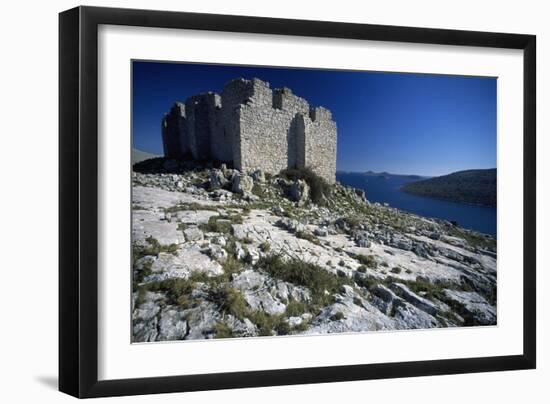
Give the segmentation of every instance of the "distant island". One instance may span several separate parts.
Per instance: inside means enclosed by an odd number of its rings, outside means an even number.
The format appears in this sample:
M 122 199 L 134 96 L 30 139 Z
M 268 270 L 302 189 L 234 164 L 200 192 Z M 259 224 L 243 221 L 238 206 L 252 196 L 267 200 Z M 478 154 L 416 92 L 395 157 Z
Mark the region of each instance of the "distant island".
M 373 177 L 386 179 L 395 178 L 399 178 L 411 180 L 418 180 L 432 178 L 428 176 L 423 176 L 411 174 L 395 174 L 384 171 L 380 172 L 377 172 L 370 170 L 363 172 L 353 171 L 337 170 L 337 175 L 357 175 L 367 177 Z
M 478 169 L 461 171 L 438 177 L 431 178 L 404 184 L 401 188 L 402 191 L 412 194 L 464 203 L 495 207 L 496 203 L 496 168 L 494 169 Z
M 381 172 L 375 172 L 371 170 L 364 172 L 363 175 L 367 176 L 385 178 L 387 179 L 391 177 L 402 177 L 402 178 L 419 180 L 423 179 L 428 178 L 430 177 L 425 177 L 418 175 L 397 174 L 393 174 L 385 171 Z

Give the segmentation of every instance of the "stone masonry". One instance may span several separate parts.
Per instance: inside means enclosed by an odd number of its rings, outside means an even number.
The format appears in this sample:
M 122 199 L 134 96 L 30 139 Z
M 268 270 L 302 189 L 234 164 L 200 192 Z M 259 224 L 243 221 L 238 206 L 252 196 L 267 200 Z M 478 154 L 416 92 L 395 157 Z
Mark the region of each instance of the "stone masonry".
M 230 163 L 237 169 L 248 172 L 258 169 L 274 175 L 287 168 L 310 168 L 330 183 L 335 183 L 337 130 L 330 111 L 322 107 L 311 107 L 306 100 L 293 94 L 289 88 L 271 89 L 268 83 L 258 79 L 247 80 L 241 78 L 232 80 L 226 84 L 221 94 L 210 92 L 189 97 L 184 103 L 176 102 L 162 120 L 162 134 L 165 158 L 181 159 L 191 157 L 198 160 L 211 160 Z

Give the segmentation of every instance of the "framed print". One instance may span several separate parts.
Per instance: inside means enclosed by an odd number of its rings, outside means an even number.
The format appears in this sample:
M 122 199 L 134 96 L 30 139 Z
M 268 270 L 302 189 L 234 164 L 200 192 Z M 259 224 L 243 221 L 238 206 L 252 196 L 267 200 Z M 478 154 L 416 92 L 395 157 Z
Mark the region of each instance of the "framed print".
M 78 398 L 523 369 L 536 367 L 535 291 L 535 36 L 525 35 L 157 11 L 80 7 L 60 13 L 60 334 L 59 389 Z

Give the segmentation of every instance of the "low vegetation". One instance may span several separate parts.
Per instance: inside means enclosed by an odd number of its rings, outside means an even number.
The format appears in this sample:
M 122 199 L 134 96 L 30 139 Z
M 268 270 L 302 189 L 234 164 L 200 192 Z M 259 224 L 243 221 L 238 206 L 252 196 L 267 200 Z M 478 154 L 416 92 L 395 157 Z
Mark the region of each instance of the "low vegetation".
M 253 194 L 261 198 L 265 198 L 267 195 L 265 190 L 262 186 L 257 183 L 254 183 L 254 184 L 251 191 L 252 193 Z
M 338 312 L 329 317 L 331 321 L 336 321 L 341 320 L 345 318 L 345 316 L 342 312 Z
M 393 274 L 398 274 L 402 272 L 402 269 L 399 267 L 393 267 L 390 272 L 395 273 Z
M 142 293 L 147 291 L 152 292 L 162 292 L 165 296 L 166 304 L 175 305 L 185 309 L 189 308 L 190 304 L 190 296 L 194 286 L 194 281 L 182 278 L 172 278 L 160 281 L 147 283 L 139 288 Z
M 465 240 L 471 246 L 485 250 L 496 251 L 496 239 L 482 234 L 470 231 L 454 226 L 448 228 L 449 234 L 455 237 L 461 238 Z
M 242 293 L 226 284 L 222 284 L 209 290 L 209 300 L 216 304 L 219 308 L 221 313 L 226 314 L 230 314 L 242 321 L 249 315 L 248 305 Z
M 294 300 L 290 300 L 286 307 L 285 314 L 288 317 L 297 317 L 309 311 L 309 307 L 306 303 Z
M 358 261 L 360 263 L 368 268 L 377 268 L 378 264 L 378 263 L 374 255 L 369 255 L 355 254 L 351 256 Z
M 260 246 L 258 246 L 261 251 L 265 253 L 269 252 L 271 249 L 271 245 L 267 242 L 263 242 L 258 245 Z
M 306 240 L 314 244 L 319 245 L 321 244 L 319 240 L 316 236 L 311 233 L 304 231 L 297 231 L 295 234 L 296 237 L 302 239 Z
M 321 177 L 316 174 L 309 168 L 304 168 L 300 169 L 294 168 L 287 168 L 289 169 L 282 170 L 280 174 L 283 178 L 294 181 L 301 179 L 305 181 L 310 186 L 310 195 L 312 202 L 322 206 L 326 205 L 326 200 L 331 196 L 331 186 Z
M 177 254 L 177 244 L 161 245 L 158 240 L 151 236 L 146 239 L 146 244 L 144 245 L 135 243 L 133 246 L 133 253 L 132 258 L 134 263 L 141 258 L 148 255 L 157 256 L 162 252 Z
M 294 258 L 288 258 L 277 254 L 273 254 L 260 259 L 257 266 L 273 277 L 300 286 L 304 286 L 311 292 L 313 303 L 316 305 L 325 306 L 332 303 L 334 299 L 333 295 L 338 292 L 345 283 L 344 278 L 334 275 L 317 265 Z
M 222 322 L 217 322 L 215 328 L 215 332 L 216 330 L 215 337 L 217 339 L 226 338 L 230 338 L 234 337 L 233 330 L 229 326 Z
M 231 233 L 231 229 L 233 224 L 243 224 L 243 217 L 239 214 L 234 215 L 227 215 L 213 216 L 209 218 L 208 223 L 199 225 L 200 229 L 205 232 L 209 232 L 229 234 Z
M 194 202 L 190 203 L 181 203 L 164 209 L 164 213 L 175 213 L 179 211 L 197 211 L 201 210 L 216 211 L 220 208 L 213 205 L 201 204 Z

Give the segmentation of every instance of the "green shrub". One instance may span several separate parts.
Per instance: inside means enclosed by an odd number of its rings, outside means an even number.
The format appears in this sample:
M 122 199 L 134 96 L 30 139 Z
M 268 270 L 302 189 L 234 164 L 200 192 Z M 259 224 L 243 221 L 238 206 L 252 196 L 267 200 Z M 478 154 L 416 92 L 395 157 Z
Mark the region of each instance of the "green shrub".
M 330 315 L 330 320 L 332 321 L 336 321 L 341 320 L 345 318 L 344 314 L 342 312 L 338 312 L 331 316 Z
M 139 270 L 135 269 L 135 265 L 134 268 L 134 273 L 133 280 L 134 288 L 140 283 L 142 283 L 146 277 L 150 276 L 152 273 L 152 263 L 151 261 L 147 261 L 142 264 L 142 268 Z
M 367 276 L 355 276 L 354 279 L 355 283 L 360 287 L 365 288 L 368 290 L 372 290 L 377 283 L 376 281 Z
M 217 322 L 215 326 L 215 332 L 216 330 L 215 338 L 219 339 L 222 338 L 230 338 L 234 337 L 233 331 L 229 326 L 224 323 L 220 322 Z
M 319 245 L 320 245 L 320 242 L 317 237 L 312 234 L 308 232 L 302 231 L 298 231 L 294 234 L 297 238 L 304 239 L 314 244 Z
M 264 252 L 266 253 L 270 251 L 271 247 L 269 243 L 267 242 L 263 242 L 259 245 L 259 249 Z
M 277 334 L 278 335 L 287 335 L 291 332 L 291 328 L 288 322 L 282 317 L 284 316 L 279 316 L 277 317 L 278 321 L 274 324 L 274 330 Z
M 175 255 L 177 254 L 177 244 L 161 245 L 158 240 L 151 236 L 146 239 L 147 245 L 144 246 L 137 244 L 133 244 L 133 252 L 132 259 L 134 264 L 138 259 L 148 255 L 158 256 L 162 252 L 171 253 Z
M 230 314 L 241 320 L 247 317 L 249 309 L 248 305 L 242 293 L 226 284 L 223 284 L 211 289 L 209 295 L 209 299 L 217 305 L 222 313 Z
M 244 219 L 242 215 L 240 214 L 231 214 L 233 215 L 225 216 L 220 217 L 223 218 L 230 220 L 232 224 L 242 224 L 244 221 Z
M 271 336 L 275 332 L 276 328 L 279 328 L 279 324 L 282 320 L 282 316 L 274 316 L 270 315 L 262 310 L 257 310 L 249 312 L 248 317 L 258 328 L 258 332 L 260 336 Z
M 253 194 L 261 198 L 265 198 L 266 197 L 266 193 L 262 186 L 257 183 L 254 183 L 254 184 L 251 191 L 252 193 Z
M 292 329 L 293 332 L 303 332 L 307 330 L 309 326 L 309 321 L 308 321 L 304 319 L 300 324 L 294 326 Z
M 251 316 L 250 320 L 258 327 L 258 336 L 272 336 L 274 331 L 273 330 L 274 322 L 270 316 L 263 312 L 257 311 L 257 315 Z
M 199 228 L 205 232 L 209 232 L 231 234 L 232 224 L 243 224 L 243 219 L 241 215 L 221 215 L 219 216 L 212 216 L 209 218 L 208 223 L 199 225 Z
M 290 317 L 298 317 L 308 311 L 308 305 L 305 303 L 294 300 L 291 300 L 287 305 L 285 312 L 285 316 Z
M 329 198 L 331 194 L 331 186 L 321 177 L 314 173 L 311 169 L 306 167 L 301 169 L 293 168 L 289 168 L 281 171 L 280 174 L 283 178 L 294 181 L 300 179 L 305 181 L 309 185 L 310 189 L 311 200 L 318 205 L 325 205 L 327 198 Z
M 464 229 L 455 227 L 450 227 L 447 229 L 450 235 L 464 239 L 467 242 L 472 246 L 478 248 L 487 249 L 491 251 L 496 251 L 496 239 L 492 237 L 488 236 Z
M 390 272 L 397 274 L 401 273 L 402 269 L 399 267 L 393 267 L 390 271 Z
M 191 280 L 180 278 L 172 278 L 150 283 L 143 285 L 144 289 L 154 292 L 160 292 L 165 294 L 168 304 L 177 305 L 183 304 L 187 308 L 190 300 L 190 296 L 193 290 L 193 281 Z
M 443 289 L 455 289 L 456 286 L 448 282 L 432 282 L 426 279 L 419 277 L 417 277 L 414 281 L 410 280 L 397 279 L 389 277 L 384 281 L 389 284 L 395 282 L 399 282 L 404 284 L 412 291 L 417 294 L 422 292 L 426 297 L 430 299 L 434 299 L 445 300 Z
M 342 219 L 351 230 L 356 229 L 361 225 L 364 219 L 364 218 L 357 216 L 347 216 L 342 218 Z
M 180 211 L 191 211 L 204 210 L 217 211 L 218 209 L 216 206 L 196 203 L 197 202 L 194 202 L 190 203 L 181 203 L 164 209 L 164 212 L 169 213 L 174 213 Z
M 217 277 L 214 277 L 210 276 L 205 272 L 201 272 L 195 271 L 189 276 L 188 280 L 194 283 L 207 283 L 209 284 L 218 281 Z
M 352 256 L 363 265 L 364 265 L 369 268 L 377 268 L 378 264 L 374 255 L 370 255 L 364 256 L 366 255 L 357 254 Z
M 221 263 L 221 265 L 224 271 L 224 276 L 227 281 L 231 281 L 232 275 L 238 273 L 242 271 L 243 267 L 242 263 L 236 259 L 234 255 L 229 254 L 226 260 Z
M 270 255 L 260 259 L 257 266 L 261 268 L 273 277 L 296 285 L 303 286 L 309 289 L 314 303 L 324 306 L 333 302 L 333 294 L 338 292 L 346 280 L 338 277 L 330 273 L 317 265 L 294 258 L 286 259 L 279 255 Z M 326 290 L 329 294 L 325 295 Z

